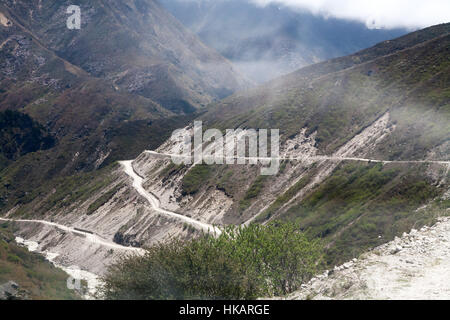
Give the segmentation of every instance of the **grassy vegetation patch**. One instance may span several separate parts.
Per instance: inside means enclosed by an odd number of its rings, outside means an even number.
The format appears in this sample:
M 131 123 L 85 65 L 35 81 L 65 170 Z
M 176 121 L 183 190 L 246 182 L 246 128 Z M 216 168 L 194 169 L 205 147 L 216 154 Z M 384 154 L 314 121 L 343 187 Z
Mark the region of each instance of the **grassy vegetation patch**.
M 120 189 L 123 185 L 118 185 L 111 190 L 107 192 L 102 195 L 97 199 L 89 206 L 86 215 L 91 215 L 101 207 L 107 203 Z
M 298 204 L 292 207 L 283 215 L 282 219 L 299 222 L 303 230 L 307 230 L 311 237 L 320 237 L 326 239 L 331 244 L 327 257 L 329 263 L 342 262 L 353 257 L 364 250 L 382 243 L 388 239 L 392 239 L 397 234 L 408 230 L 417 222 L 417 226 L 431 220 L 415 210 L 438 196 L 442 191 L 426 179 L 423 166 L 384 167 L 380 164 L 371 164 L 367 165 L 354 163 L 342 165 L 311 194 Z
M 264 183 L 266 182 L 267 178 L 267 176 L 265 176 L 259 175 L 247 191 L 244 197 L 239 203 L 239 210 L 240 212 L 244 212 L 261 193 L 264 187 Z
M 255 221 L 261 223 L 267 220 L 272 217 L 272 215 L 276 213 L 281 207 L 295 196 L 301 189 L 305 187 L 310 180 L 310 176 L 302 178 L 284 193 L 284 194 L 277 198 L 275 202 L 270 205 L 268 209 L 267 209 L 258 216 Z
M 182 165 L 177 165 L 172 162 L 171 162 L 159 173 L 159 177 L 166 179 L 171 176 L 178 173 L 179 172 L 184 168 L 185 168 L 185 165 L 181 164 Z
M 192 195 L 198 192 L 201 188 L 208 180 L 212 174 L 213 170 L 212 166 L 204 164 L 194 166 L 183 178 L 182 183 L 182 191 L 184 195 Z

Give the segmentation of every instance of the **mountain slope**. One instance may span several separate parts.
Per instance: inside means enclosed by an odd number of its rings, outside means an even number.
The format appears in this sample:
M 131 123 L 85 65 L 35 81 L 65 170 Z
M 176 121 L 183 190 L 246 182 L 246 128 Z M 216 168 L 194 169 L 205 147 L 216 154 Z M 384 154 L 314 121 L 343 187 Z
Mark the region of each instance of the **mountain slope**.
M 144 188 L 158 198 L 161 209 L 184 215 L 203 223 L 223 225 L 232 224 L 265 223 L 279 220 L 298 221 L 309 236 L 322 238 L 327 245 L 327 262 L 332 265 L 349 260 L 368 248 L 381 244 L 414 227 L 433 223 L 438 216 L 448 214 L 450 115 L 449 75 L 450 23 L 426 29 L 354 54 L 305 68 L 256 88 L 229 97 L 212 106 L 198 120 L 204 120 L 204 127 L 224 129 L 281 129 L 281 156 L 301 159 L 282 161 L 277 176 L 260 176 L 260 165 L 175 165 L 168 157 L 145 151 L 132 164 L 136 173 L 144 179 Z M 143 246 L 176 237 L 188 238 L 197 235 L 198 230 L 153 210 L 132 186 L 132 182 L 120 166 L 113 165 L 97 172 L 85 174 L 78 180 L 59 180 L 57 188 L 50 193 L 45 185 L 35 189 L 27 202 L 8 211 L 9 217 L 37 217 L 90 230 L 107 239 L 114 239 L 122 244 Z M 22 234 L 47 243 L 56 243 L 59 248 L 70 246 L 67 238 L 37 230 L 25 229 Z M 161 154 L 177 153 L 184 141 L 168 139 L 155 150 Z M 95 253 L 74 251 L 77 260 Z M 185 126 L 185 132 L 192 133 L 192 126 Z
M 159 5 L 157 1 L 151 0 L 105 1 L 82 1 L 77 4 L 81 7 L 82 19 L 81 30 L 70 30 L 65 27 L 68 16 L 65 11 L 72 3 L 68 1 L 5 1 L 4 7 L 15 20 L 29 30 L 49 49 L 53 51 L 60 57 L 79 67 L 93 76 L 104 78 L 116 86 L 130 92 L 152 99 L 168 109 L 180 113 L 188 113 L 217 99 L 222 98 L 241 88 L 245 88 L 248 84 L 221 55 L 205 46 Z
M 422 30 L 392 41 L 386 42 L 348 57 L 340 58 L 306 68 L 257 88 L 224 100 L 202 117 L 210 127 L 227 128 L 279 128 L 285 145 L 284 154 L 300 156 L 321 155 L 345 156 L 384 160 L 450 160 L 449 77 L 450 24 L 446 24 Z M 423 164 L 367 164 L 344 161 L 336 163 L 317 161 L 314 166 L 290 161 L 282 164 L 283 171 L 276 177 L 269 178 L 259 189 L 259 196 L 251 197 L 240 214 L 245 218 L 258 214 L 256 221 L 262 222 L 274 219 L 298 220 L 314 235 L 330 240 L 330 261 L 340 260 L 344 256 L 350 257 L 356 248 L 369 247 L 382 241 L 377 236 L 382 235 L 389 239 L 399 232 L 407 231 L 414 223 L 420 223 L 432 217 L 415 210 L 443 194 L 448 188 L 448 170 L 445 165 Z M 231 193 L 235 202 L 245 203 L 246 195 Z M 448 203 L 437 200 L 436 206 L 444 210 Z M 236 205 L 230 212 L 240 212 Z M 292 151 L 288 145 L 296 146 Z
M 448 169 L 445 163 L 437 164 L 433 160 L 450 161 L 449 76 L 450 24 L 445 24 L 422 30 L 349 56 L 332 60 L 303 69 L 254 89 L 236 94 L 211 107 L 201 118 L 207 127 L 220 129 L 257 128 L 281 129 L 281 155 L 305 158 L 305 161 L 283 161 L 278 176 L 260 177 L 258 166 L 214 166 L 201 169 L 169 166 L 159 176 L 155 171 L 162 163 L 155 163 L 151 154 L 143 154 L 135 164 L 140 173 L 148 177 L 148 188 L 166 202 L 165 206 L 203 218 L 210 222 L 239 224 L 251 221 L 263 223 L 278 219 L 297 220 L 314 236 L 323 237 L 329 243 L 329 263 L 340 261 L 409 229 L 413 224 L 430 223 L 437 212 L 445 213 L 449 203 L 440 199 L 448 189 Z M 367 161 L 340 161 L 339 158 L 353 158 L 393 161 L 384 164 Z M 313 159 L 321 155 L 330 156 L 330 160 Z M 430 210 L 416 211 L 419 207 L 426 206 Z
M 16 179 L 12 179 L 7 191 L 3 190 L 1 199 L 11 198 L 12 204 L 35 187 L 57 175 L 70 175 L 82 170 L 91 170 L 109 162 L 108 158 L 118 151 L 123 154 L 122 142 L 113 133 L 126 126 L 129 134 L 143 126 L 150 128 L 152 123 L 174 115 L 148 98 L 116 90 L 104 80 L 92 77 L 81 69 L 58 56 L 43 45 L 32 33 L 10 18 L 11 24 L 7 26 L 0 26 L 0 37 L 2 45 L 0 53 L 0 111 L 13 110 L 26 114 L 32 118 L 36 126 L 42 126 L 55 141 L 52 148 L 42 152 L 42 158 L 32 153 L 19 157 L 7 168 L 3 168 L 2 179 L 7 179 L 5 175 L 17 174 Z M 147 141 L 136 141 L 137 146 L 152 144 L 152 140 L 146 135 Z M 154 130 L 149 128 L 149 134 L 152 130 L 155 138 Z M 156 128 L 160 128 L 159 124 L 155 124 Z
M 286 138 L 298 133 L 299 128 L 307 127 L 308 135 L 317 130 L 320 151 L 325 152 L 335 151 L 337 147 L 374 121 L 385 112 L 389 110 L 399 112 L 402 105 L 409 106 L 407 112 L 414 114 L 414 109 L 418 108 L 430 117 L 437 116 L 431 112 L 436 110 L 445 114 L 448 95 L 447 81 L 449 24 L 426 29 L 392 41 L 388 41 L 350 56 L 336 59 L 308 67 L 249 91 L 224 100 L 209 110 L 202 118 L 213 126 L 232 128 L 239 126 L 251 128 L 279 128 Z M 428 121 L 436 121 L 435 128 L 448 129 L 447 123 L 443 119 L 435 118 Z M 447 131 L 441 132 L 446 137 Z
M 0 6 L 2 21 L 0 28 L 0 111 L 15 110 L 30 116 L 36 124 L 46 129 L 55 141 L 54 148 L 40 152 L 28 154 L 18 158 L 7 168 L 3 168 L 5 159 L 1 159 L 3 171 L 0 176 L 5 183 L 1 188 L 0 205 L 9 209 L 29 199 L 26 195 L 32 194 L 35 188 L 50 181 L 55 177 L 70 176 L 81 171 L 94 170 L 118 160 L 135 157 L 141 150 L 150 147 L 155 148 L 170 136 L 170 132 L 190 121 L 192 116 L 178 116 L 174 113 L 189 113 L 215 99 L 231 93 L 247 81 L 239 79 L 225 59 L 202 44 L 154 1 L 142 1 L 85 2 L 81 4 L 83 25 L 81 30 L 68 30 L 66 25 L 68 1 L 1 1 Z

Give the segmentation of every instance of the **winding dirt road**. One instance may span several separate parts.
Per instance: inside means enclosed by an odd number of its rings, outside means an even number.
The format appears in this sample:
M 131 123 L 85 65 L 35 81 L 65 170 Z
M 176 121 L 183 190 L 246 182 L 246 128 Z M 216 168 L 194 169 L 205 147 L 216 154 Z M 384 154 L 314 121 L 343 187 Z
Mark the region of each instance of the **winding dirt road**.
M 111 248 L 142 253 L 145 252 L 143 249 L 132 247 L 128 247 L 120 245 L 111 241 L 106 240 L 97 235 L 71 227 L 66 226 L 52 222 L 47 221 L 43 220 L 34 220 L 18 219 L 14 219 L 0 218 L 0 221 L 22 223 L 32 223 L 43 224 L 49 226 L 68 232 L 84 236 L 86 240 L 92 243 Z
M 143 188 L 143 178 L 138 175 L 134 170 L 132 164 L 133 160 L 129 161 L 124 161 L 120 162 L 122 165 L 126 174 L 132 178 L 133 182 L 133 188 L 148 201 L 154 210 L 160 213 L 185 222 L 207 233 L 214 233 L 219 236 L 221 233 L 220 229 L 216 227 L 170 211 L 165 210 L 160 207 L 160 201 L 154 196 Z M 121 250 L 130 251 L 143 254 L 146 251 L 140 248 L 122 246 L 112 241 L 107 240 L 95 234 L 88 231 L 84 231 L 75 227 L 70 227 L 53 222 L 42 220 L 14 219 L 4 218 L 0 218 L 0 221 L 22 223 L 31 223 L 42 224 L 75 234 L 81 235 L 89 242 L 113 249 L 117 249 Z
M 266 161 L 277 160 L 284 161 L 282 160 L 295 161 L 325 161 L 323 160 L 332 161 L 347 161 L 364 162 L 371 163 L 394 164 L 435 164 L 446 165 L 450 166 L 450 161 L 430 160 L 414 160 L 410 161 L 406 160 L 382 160 L 361 158 L 353 157 L 329 156 L 307 156 L 303 157 L 238 157 L 223 157 L 224 160 L 236 160 L 240 159 L 249 160 L 255 160 Z M 192 161 L 193 156 L 177 154 L 165 153 L 161 153 L 154 151 L 146 150 L 145 153 L 150 154 L 156 157 L 165 158 L 192 159 Z M 214 158 L 214 156 L 207 156 L 203 155 L 203 159 L 208 158 Z
M 137 192 L 147 200 L 150 204 L 154 210 L 162 214 L 185 222 L 191 225 L 196 228 L 201 230 L 207 233 L 214 233 L 219 236 L 221 233 L 220 229 L 212 225 L 198 221 L 196 220 L 180 214 L 163 209 L 160 206 L 160 201 L 156 197 L 146 190 L 144 189 L 143 185 L 144 179 L 136 173 L 132 165 L 132 160 L 130 161 L 123 161 L 119 163 L 124 167 L 125 173 L 133 179 L 133 186 Z

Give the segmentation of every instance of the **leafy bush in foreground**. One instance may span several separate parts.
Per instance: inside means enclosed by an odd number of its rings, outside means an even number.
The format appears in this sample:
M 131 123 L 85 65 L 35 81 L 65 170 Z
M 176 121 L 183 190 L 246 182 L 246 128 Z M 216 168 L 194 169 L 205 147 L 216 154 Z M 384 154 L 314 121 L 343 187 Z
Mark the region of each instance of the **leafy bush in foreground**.
M 296 225 L 289 223 L 274 223 L 267 226 L 253 225 L 246 227 L 227 227 L 218 238 L 207 235 L 188 241 L 175 240 L 169 243 L 155 245 L 143 256 L 124 257 L 109 268 L 108 272 L 104 278 L 102 293 L 106 299 L 252 299 L 265 296 L 284 295 L 297 289 L 304 282 L 310 279 L 321 268 L 322 258 L 322 248 L 319 240 L 309 240 Z

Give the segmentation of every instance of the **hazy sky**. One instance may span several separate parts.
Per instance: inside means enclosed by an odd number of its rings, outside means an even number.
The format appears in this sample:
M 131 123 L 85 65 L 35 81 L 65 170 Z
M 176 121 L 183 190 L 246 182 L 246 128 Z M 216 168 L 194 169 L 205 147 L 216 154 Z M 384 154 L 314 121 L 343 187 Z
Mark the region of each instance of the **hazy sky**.
M 420 28 L 446 22 L 450 22 L 450 0 L 248 0 L 262 5 L 266 5 L 270 3 L 278 3 L 310 11 L 315 14 L 339 18 L 357 20 L 367 24 L 370 27 L 376 27 L 393 28 L 397 27 L 416 28 Z
M 450 0 L 239 0 L 252 2 L 263 6 L 269 4 L 283 4 L 291 7 L 309 11 L 317 15 L 360 21 L 372 28 L 401 28 L 416 29 L 447 22 L 450 22 Z M 220 0 L 176 0 L 179 1 L 193 1 L 197 2 L 208 1 L 212 2 Z

